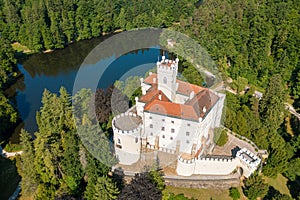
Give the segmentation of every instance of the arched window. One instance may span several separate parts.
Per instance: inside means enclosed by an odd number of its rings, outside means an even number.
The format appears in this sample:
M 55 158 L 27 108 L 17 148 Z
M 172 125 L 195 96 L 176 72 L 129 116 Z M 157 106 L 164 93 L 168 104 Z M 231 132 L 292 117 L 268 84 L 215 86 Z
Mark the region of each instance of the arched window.
M 163 82 L 165 84 L 167 84 L 167 77 L 164 77 Z

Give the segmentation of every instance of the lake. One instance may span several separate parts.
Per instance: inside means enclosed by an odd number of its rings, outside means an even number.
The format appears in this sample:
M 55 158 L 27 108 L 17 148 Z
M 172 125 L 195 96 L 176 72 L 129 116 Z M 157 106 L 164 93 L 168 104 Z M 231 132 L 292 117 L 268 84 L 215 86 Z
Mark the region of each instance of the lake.
M 69 93 L 72 94 L 74 82 L 79 68 L 86 57 L 93 48 L 103 41 L 103 38 L 98 38 L 90 40 L 83 41 L 72 44 L 65 48 L 48 53 L 31 55 L 24 61 L 18 64 L 19 69 L 23 76 L 13 85 L 9 88 L 7 92 L 14 100 L 21 116 L 22 122 L 16 129 L 11 139 L 12 142 L 18 140 L 18 134 L 21 128 L 25 128 L 29 132 L 33 134 L 37 130 L 36 117 L 36 113 L 42 105 L 41 100 L 44 89 L 57 93 L 62 86 L 66 88 Z M 122 77 L 122 80 L 130 75 L 142 75 L 150 69 L 154 67 L 158 57 L 163 53 L 158 46 L 138 50 L 121 55 L 117 59 L 114 55 L 101 58 L 93 65 L 83 65 L 84 70 L 87 74 L 84 75 L 88 78 L 95 76 L 95 72 L 103 67 L 103 60 L 114 60 L 104 72 L 101 79 L 98 83 L 98 87 L 104 89 Z M 136 73 L 128 73 L 131 69 L 142 65 L 139 69 L 134 71 Z

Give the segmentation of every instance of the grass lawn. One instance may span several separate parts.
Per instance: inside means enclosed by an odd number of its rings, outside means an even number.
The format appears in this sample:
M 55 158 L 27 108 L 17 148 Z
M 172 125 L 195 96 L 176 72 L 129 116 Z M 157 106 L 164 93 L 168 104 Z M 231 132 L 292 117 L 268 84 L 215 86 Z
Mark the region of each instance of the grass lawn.
M 164 192 L 169 193 L 180 194 L 184 194 L 185 197 L 192 198 L 202 200 L 211 200 L 209 199 L 218 200 L 232 200 L 231 196 L 230 198 L 229 195 L 229 190 L 213 189 L 205 189 L 187 188 L 182 188 L 170 186 L 167 186 Z M 245 199 L 243 195 L 241 193 L 241 199 Z
M 277 179 L 267 178 L 269 177 L 264 177 L 265 182 L 272 186 L 281 193 L 283 194 L 287 194 L 290 195 L 289 188 L 288 190 L 287 183 L 288 179 L 282 175 L 280 174 L 278 174 L 276 178 Z

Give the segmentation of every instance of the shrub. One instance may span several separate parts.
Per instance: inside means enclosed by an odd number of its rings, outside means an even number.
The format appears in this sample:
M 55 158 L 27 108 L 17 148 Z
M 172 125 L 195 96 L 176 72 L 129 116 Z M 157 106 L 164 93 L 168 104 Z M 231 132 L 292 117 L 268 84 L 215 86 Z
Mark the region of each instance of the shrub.
M 222 131 L 219 135 L 215 134 L 215 141 L 218 146 L 223 146 L 227 143 L 228 139 L 227 131 L 226 130 L 222 130 Z
M 233 188 L 230 188 L 229 192 L 229 196 L 234 200 L 238 200 L 240 198 L 240 194 L 237 188 L 235 187 L 231 187 Z

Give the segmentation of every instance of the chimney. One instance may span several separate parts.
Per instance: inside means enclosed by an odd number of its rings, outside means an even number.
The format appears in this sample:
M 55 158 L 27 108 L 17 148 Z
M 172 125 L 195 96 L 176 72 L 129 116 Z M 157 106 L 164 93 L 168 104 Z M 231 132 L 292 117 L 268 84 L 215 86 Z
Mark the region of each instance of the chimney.
M 152 74 L 152 72 L 149 72 L 149 76 L 153 75 Z
M 156 81 L 156 78 L 153 78 L 153 82 L 155 85 Z
M 191 99 L 194 98 L 195 93 L 194 92 L 193 90 L 190 94 L 189 98 Z
M 204 105 L 203 109 L 203 113 L 206 113 L 206 107 Z
M 160 93 L 158 97 L 160 101 L 161 99 L 162 101 L 162 95 Z
M 176 86 L 176 92 L 178 90 L 179 84 L 177 81 Z

